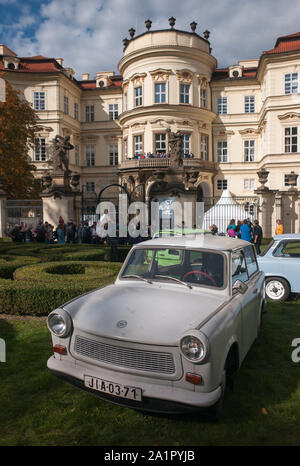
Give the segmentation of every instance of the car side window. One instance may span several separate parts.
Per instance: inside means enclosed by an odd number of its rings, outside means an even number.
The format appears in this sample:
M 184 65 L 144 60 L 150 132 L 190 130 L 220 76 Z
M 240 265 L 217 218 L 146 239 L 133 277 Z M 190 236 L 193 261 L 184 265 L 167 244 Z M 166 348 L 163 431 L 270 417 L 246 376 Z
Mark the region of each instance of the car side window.
M 247 270 L 247 266 L 244 254 L 242 250 L 240 250 L 232 253 L 232 285 L 238 280 L 243 281 L 241 282 L 246 282 L 249 278 Z
M 254 248 L 253 246 L 249 246 L 245 248 L 244 247 L 244 251 L 249 277 L 250 277 L 258 271 L 258 267 L 254 250 Z
M 300 241 L 289 241 L 285 243 L 282 249 L 282 253 L 284 256 L 291 257 L 300 257 Z

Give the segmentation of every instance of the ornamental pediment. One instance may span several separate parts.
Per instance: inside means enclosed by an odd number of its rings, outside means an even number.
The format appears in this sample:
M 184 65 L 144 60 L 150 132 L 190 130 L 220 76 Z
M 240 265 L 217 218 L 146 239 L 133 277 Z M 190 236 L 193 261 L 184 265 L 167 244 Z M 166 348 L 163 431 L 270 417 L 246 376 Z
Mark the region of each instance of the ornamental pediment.
M 230 130 L 213 130 L 213 134 L 216 136 L 231 136 L 235 134 L 234 131 Z
M 260 130 L 259 130 L 252 128 L 245 128 L 247 129 L 239 130 L 239 133 L 242 135 L 256 135 L 260 134 Z
M 278 119 L 282 121 L 283 120 L 292 120 L 299 119 L 300 117 L 300 113 L 294 112 L 287 112 L 287 113 L 280 115 L 278 115 Z
M 142 85 L 147 74 L 145 73 L 136 73 L 129 79 L 132 81 L 134 86 Z
M 167 81 L 169 77 L 170 74 L 172 74 L 172 72 L 171 70 L 161 69 L 156 69 L 158 70 L 151 71 L 150 74 L 152 78 L 153 81 Z
M 201 88 L 206 89 L 209 85 L 210 80 L 207 76 L 199 74 L 197 76 L 199 84 L 200 84 Z
M 194 75 L 191 71 L 187 70 L 176 70 L 176 76 L 178 80 L 184 83 L 186 83 L 188 84 L 192 82 L 193 76 Z

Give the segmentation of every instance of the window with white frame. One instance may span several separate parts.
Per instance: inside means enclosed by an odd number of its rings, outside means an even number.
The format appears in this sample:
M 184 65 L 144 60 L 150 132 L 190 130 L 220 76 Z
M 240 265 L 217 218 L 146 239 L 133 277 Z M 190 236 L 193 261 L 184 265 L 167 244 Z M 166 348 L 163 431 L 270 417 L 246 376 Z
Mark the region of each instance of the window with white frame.
M 298 92 L 298 73 L 288 73 L 290 74 L 285 74 L 284 88 L 286 96 L 288 94 L 297 94 Z
M 200 106 L 203 108 L 207 108 L 207 90 L 203 88 L 201 88 L 200 91 Z
M 109 104 L 109 119 L 112 120 L 116 120 L 118 117 L 118 104 Z
M 136 135 L 138 136 L 134 136 L 134 155 L 140 155 L 142 154 L 143 146 L 143 140 L 142 135 Z
M 85 154 L 86 162 L 86 166 L 95 166 L 95 145 L 91 144 L 87 144 L 85 148 Z
M 255 140 L 245 140 L 244 143 L 244 162 L 253 162 L 255 159 Z
M 142 106 L 143 95 L 142 90 L 142 86 L 141 86 L 134 88 L 134 105 L 137 106 Z
M 217 190 L 227 190 L 228 188 L 228 180 L 224 179 L 218 179 L 217 182 Z
M 287 153 L 294 153 L 298 152 L 298 128 L 297 126 L 295 127 L 286 127 L 284 130 L 284 152 Z
M 200 148 L 201 156 L 201 160 L 208 160 L 208 136 L 206 135 L 201 135 Z
M 167 145 L 167 138 L 166 133 L 156 133 L 155 136 L 155 152 L 158 153 L 166 153 Z
M 86 184 L 86 191 L 89 192 L 95 192 L 95 182 L 93 181 L 87 181 Z
M 118 145 L 116 144 L 110 144 L 109 147 L 109 165 L 118 165 Z
M 289 176 L 291 175 L 287 174 L 284 174 L 284 186 L 286 187 L 290 187 Z M 296 179 L 296 186 L 298 186 L 298 183 L 299 177 L 297 174 Z
M 64 96 L 64 113 L 68 115 L 69 113 L 69 98 L 66 96 Z
M 94 105 L 89 105 L 85 107 L 85 121 L 87 122 L 91 122 L 95 121 L 95 118 Z
M 190 134 L 183 134 L 182 138 L 183 144 L 183 154 L 188 155 L 190 154 L 191 148 L 191 142 L 190 144 L 191 139 Z
M 191 103 L 190 102 L 190 85 L 188 84 L 180 84 L 180 103 L 187 104 Z
M 79 145 L 77 144 L 76 143 L 74 147 L 75 155 L 75 165 L 79 165 Z
M 77 102 L 75 102 L 74 105 L 74 119 L 77 120 L 78 120 L 79 112 L 79 107 Z
M 45 110 L 45 92 L 34 92 L 33 106 L 34 110 Z
M 255 188 L 255 179 L 253 178 L 246 178 L 248 179 L 244 179 L 244 190 L 254 190 Z
M 244 105 L 245 113 L 255 113 L 255 96 L 245 96 L 244 101 Z
M 217 113 L 220 114 L 227 114 L 227 97 L 218 97 L 217 100 Z
M 155 99 L 155 103 L 165 103 L 166 101 L 166 83 L 156 83 L 154 87 Z
M 46 147 L 46 139 L 44 138 L 37 138 L 36 140 L 35 138 L 34 153 L 34 161 L 38 162 L 45 161 L 46 161 L 47 156 Z
M 229 161 L 228 160 L 228 146 L 227 141 L 223 140 L 219 141 L 217 141 L 217 162 L 221 163 Z

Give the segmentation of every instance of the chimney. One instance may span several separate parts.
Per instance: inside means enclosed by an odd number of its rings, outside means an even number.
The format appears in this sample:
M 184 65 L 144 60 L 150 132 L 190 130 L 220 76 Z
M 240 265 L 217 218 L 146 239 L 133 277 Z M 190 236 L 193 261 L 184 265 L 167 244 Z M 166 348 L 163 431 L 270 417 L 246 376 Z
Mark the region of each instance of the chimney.
M 90 74 L 88 73 L 83 73 L 82 76 L 82 80 L 89 80 L 90 78 Z

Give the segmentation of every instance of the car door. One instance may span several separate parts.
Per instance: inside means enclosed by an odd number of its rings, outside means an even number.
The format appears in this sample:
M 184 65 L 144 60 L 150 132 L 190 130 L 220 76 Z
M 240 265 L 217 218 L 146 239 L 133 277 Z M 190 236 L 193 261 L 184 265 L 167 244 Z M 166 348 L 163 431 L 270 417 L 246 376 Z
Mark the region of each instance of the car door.
M 258 321 L 260 309 L 259 310 L 260 303 L 259 276 L 255 255 L 252 246 L 248 246 L 247 248 L 242 248 L 232 253 L 232 286 L 238 279 L 246 285 L 241 293 L 239 299 L 241 308 L 242 320 L 242 341 L 240 346 L 241 360 L 245 357 L 257 335 Z
M 274 266 L 276 262 L 276 267 L 278 275 L 286 279 L 290 283 L 291 292 L 298 293 L 300 292 L 300 280 L 299 276 L 300 264 L 300 240 L 282 240 L 274 252 L 272 260 L 273 266 Z

